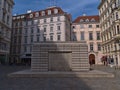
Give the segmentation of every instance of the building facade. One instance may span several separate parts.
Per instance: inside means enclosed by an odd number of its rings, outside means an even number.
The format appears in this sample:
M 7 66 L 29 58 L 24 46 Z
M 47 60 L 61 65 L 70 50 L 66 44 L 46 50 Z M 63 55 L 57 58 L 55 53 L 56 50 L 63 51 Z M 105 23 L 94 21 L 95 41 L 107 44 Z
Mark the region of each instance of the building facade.
M 100 24 L 102 31 L 101 35 L 102 37 L 102 42 L 103 54 L 107 57 L 109 65 L 110 64 L 114 64 L 116 66 L 120 66 L 120 0 L 101 0 L 100 5 L 98 6 L 100 17 Z
M 10 51 L 9 52 L 10 48 L 11 33 L 12 19 L 12 10 L 14 3 L 14 1 L 12 0 L 0 0 L 0 63 L 4 63 L 8 61 L 9 57 L 9 53 Z
M 11 55 L 11 60 L 18 63 L 21 62 L 22 59 L 23 63 L 26 61 L 30 61 L 31 57 L 31 54 L 32 46 L 34 42 L 49 41 L 70 41 L 70 33 L 71 27 L 70 29 L 71 19 L 71 15 L 64 12 L 61 8 L 54 6 L 56 7 L 52 6 L 54 7 L 50 7 L 44 10 L 33 12 L 29 11 L 25 14 L 14 16 L 13 17 L 13 25 L 12 32 Z
M 74 20 L 73 24 L 72 25 L 72 40 L 75 41 L 86 41 L 88 46 L 89 62 L 91 64 L 101 64 L 101 59 L 102 55 L 101 48 L 101 41 L 102 43 L 100 35 L 101 34 L 101 30 L 99 26 L 99 16 L 97 15 L 93 16 L 89 16 L 83 15 L 85 16 L 80 16 Z

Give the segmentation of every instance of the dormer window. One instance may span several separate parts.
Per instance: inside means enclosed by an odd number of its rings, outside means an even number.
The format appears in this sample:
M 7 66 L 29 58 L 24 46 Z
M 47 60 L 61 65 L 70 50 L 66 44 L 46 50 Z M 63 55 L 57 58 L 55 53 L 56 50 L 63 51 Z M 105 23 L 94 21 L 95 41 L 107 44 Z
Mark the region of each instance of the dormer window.
M 51 15 L 51 10 L 48 10 L 48 15 Z
M 85 20 L 81 19 L 80 18 L 80 22 L 83 22 Z
M 58 9 L 54 9 L 54 14 L 57 14 L 58 13 Z
M 93 22 L 96 20 L 93 18 L 90 20 Z
M 45 16 L 45 10 L 44 12 L 43 10 L 41 15 L 44 16 Z
M 89 22 L 89 19 L 84 20 L 87 22 Z
M 35 15 L 35 17 L 39 17 L 39 12 L 36 12 Z
M 30 14 L 30 18 L 33 18 L 33 14 Z

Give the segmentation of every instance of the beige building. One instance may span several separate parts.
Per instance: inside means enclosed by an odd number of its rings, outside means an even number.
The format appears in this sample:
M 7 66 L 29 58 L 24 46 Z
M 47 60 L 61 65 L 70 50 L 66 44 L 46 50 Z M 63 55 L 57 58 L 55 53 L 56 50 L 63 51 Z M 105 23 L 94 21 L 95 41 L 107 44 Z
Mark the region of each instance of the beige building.
M 89 62 L 89 63 L 94 64 L 101 64 L 101 59 L 102 55 L 101 48 L 101 41 L 102 43 L 100 35 L 101 30 L 99 26 L 99 17 L 98 15 L 94 16 L 89 16 L 83 15 L 85 16 L 80 16 L 74 20 L 73 24 L 72 25 L 72 40 L 75 41 L 86 41 L 88 46 Z
M 23 62 L 27 60 L 30 61 L 31 57 L 31 54 L 32 46 L 34 42 L 57 41 L 70 41 L 70 33 L 71 15 L 65 12 L 60 8 L 55 6 L 51 7 L 50 7 L 44 10 L 32 12 L 30 10 L 25 14 L 14 16 L 13 17 L 13 24 L 12 35 L 11 52 L 11 60 L 12 60 L 16 62 L 16 60 L 19 64 L 19 59 L 21 63 L 21 59 Z
M 14 1 L 12 0 L 0 0 L 0 63 L 4 63 L 8 61 L 9 57 L 10 44 L 11 32 L 12 18 L 12 10 L 14 3 Z
M 120 0 L 101 0 L 99 7 L 98 6 L 100 17 L 100 25 L 102 30 L 101 37 L 102 35 L 102 40 L 103 54 L 107 56 L 108 63 L 113 64 L 117 66 L 120 66 Z

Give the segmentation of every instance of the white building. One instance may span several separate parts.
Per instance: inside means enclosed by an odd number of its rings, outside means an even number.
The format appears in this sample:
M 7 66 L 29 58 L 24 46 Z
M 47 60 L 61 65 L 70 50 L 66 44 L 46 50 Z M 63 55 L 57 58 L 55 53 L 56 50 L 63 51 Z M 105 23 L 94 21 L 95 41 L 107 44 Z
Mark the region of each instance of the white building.
M 11 52 L 11 60 L 16 61 L 19 63 L 19 60 L 23 59 L 21 60 L 23 61 L 32 59 L 31 58 L 31 54 L 32 46 L 34 42 L 49 41 L 70 41 L 70 33 L 71 27 L 70 29 L 71 19 L 71 15 L 64 12 L 61 8 L 57 7 L 50 7 L 44 10 L 33 12 L 29 11 L 25 14 L 14 16 L 13 17 L 13 24 L 12 35 Z
M 10 43 L 11 33 L 12 19 L 12 9 L 14 4 L 13 0 L 0 0 L 0 63 L 4 63 L 8 61 L 9 57 Z
M 109 65 L 110 64 L 114 64 L 116 66 L 120 66 L 120 0 L 101 0 L 99 7 L 98 6 L 100 17 L 100 24 L 102 31 L 101 35 L 102 37 L 102 42 L 103 44 L 102 43 L 103 51 L 104 55 L 107 56 L 108 60 Z
M 89 62 L 89 63 L 94 64 L 101 64 L 101 60 L 102 56 L 101 47 L 102 42 L 100 34 L 101 34 L 101 28 L 99 26 L 99 16 L 97 15 L 92 16 L 88 16 L 84 15 L 85 16 L 80 16 L 75 19 L 72 24 L 72 40 L 75 41 L 86 41 L 86 42 L 88 46 Z

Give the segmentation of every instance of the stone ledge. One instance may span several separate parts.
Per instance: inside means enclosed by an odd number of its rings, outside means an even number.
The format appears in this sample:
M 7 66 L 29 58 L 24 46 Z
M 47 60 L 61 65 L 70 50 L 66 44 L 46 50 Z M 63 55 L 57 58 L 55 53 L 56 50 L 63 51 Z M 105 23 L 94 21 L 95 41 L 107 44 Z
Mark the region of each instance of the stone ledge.
M 49 77 L 54 78 L 58 77 L 61 78 L 59 77 L 66 78 L 64 77 L 73 78 L 79 77 L 82 78 L 113 78 L 116 76 L 114 74 L 100 71 L 96 70 L 88 71 L 89 72 L 84 71 L 80 72 L 56 72 L 58 71 L 54 72 L 33 72 L 30 70 L 23 70 L 25 71 L 20 71 L 9 74 L 8 75 L 9 77 L 16 78 L 48 78 Z

